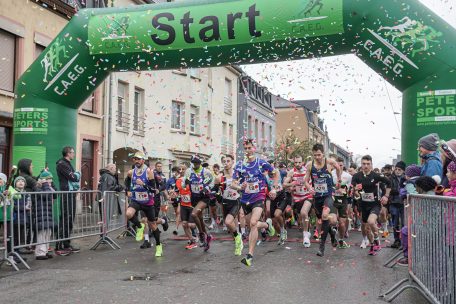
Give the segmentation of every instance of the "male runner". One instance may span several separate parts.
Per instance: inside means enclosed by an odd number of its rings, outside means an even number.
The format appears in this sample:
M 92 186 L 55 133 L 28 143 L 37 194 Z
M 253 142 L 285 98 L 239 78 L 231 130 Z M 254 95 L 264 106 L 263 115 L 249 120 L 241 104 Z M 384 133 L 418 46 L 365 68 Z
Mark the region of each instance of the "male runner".
M 209 209 L 210 213 L 211 223 L 209 227 L 211 230 L 217 227 L 218 225 L 217 206 L 217 202 L 219 198 L 219 189 L 220 185 L 218 182 L 220 179 L 221 172 L 220 171 L 220 167 L 217 163 L 212 166 L 212 170 L 214 178 L 214 185 L 212 189 L 211 190 L 211 196 L 209 204 Z
M 153 171 L 144 164 L 145 160 L 145 155 L 141 152 L 137 151 L 133 156 L 132 159 L 134 161 L 135 165 L 134 169 L 128 171 L 127 175 L 130 179 L 131 183 L 127 186 L 129 190 L 127 194 L 130 199 L 130 203 L 126 212 L 127 218 L 132 222 L 136 229 L 136 240 L 139 241 L 143 240 L 145 224 L 139 222 L 135 215 L 137 211 L 143 211 L 147 218 L 150 230 L 151 230 L 156 242 L 156 249 L 155 256 L 159 257 L 163 256 L 163 250 L 162 245 L 160 242 L 160 231 L 158 230 L 156 209 L 154 205 L 154 195 L 160 192 L 159 191 L 156 186 Z
M 191 193 L 191 203 L 194 208 L 192 212 L 192 217 L 199 231 L 199 236 L 201 244 L 205 251 L 209 250 L 212 236 L 207 234 L 205 224 L 203 220 L 203 210 L 209 206 L 210 194 L 214 184 L 214 179 L 210 170 L 206 169 L 201 166 L 202 160 L 195 154 L 191 159 L 192 167 L 187 169 L 184 178 L 185 184 L 182 186 L 190 185 Z
M 335 190 L 331 173 L 333 169 L 336 169 L 337 180 L 336 189 L 340 189 L 341 179 L 341 169 L 335 160 L 324 157 L 324 147 L 320 144 L 315 144 L 312 149 L 313 157 L 313 161 L 308 163 L 306 166 L 306 173 L 305 182 L 306 188 L 310 190 L 314 198 L 314 205 L 317 217 L 317 218 L 322 220 L 320 246 L 317 255 L 323 257 L 324 255 L 325 245 L 328 233 L 330 234 L 333 247 L 337 247 L 337 241 L 335 236 L 335 232 L 329 225 L 335 226 L 337 223 L 336 209 L 334 207 L 333 194 Z M 308 182 L 312 181 L 312 185 Z
M 307 248 L 311 245 L 310 239 L 311 235 L 309 231 L 309 212 L 312 206 L 311 200 L 312 196 L 308 189 L 307 189 L 305 185 L 306 167 L 303 162 L 302 157 L 298 155 L 293 158 L 294 168 L 288 172 L 287 176 L 284 182 L 284 187 L 290 188 L 291 192 L 293 201 L 293 207 L 297 212 L 300 216 L 301 221 L 303 230 L 303 246 Z
M 177 181 L 180 177 L 180 168 L 176 166 L 171 168 L 171 173 L 172 173 L 171 177 L 167 180 L 166 185 L 166 192 L 164 192 L 165 195 L 167 199 L 171 201 L 173 208 L 175 216 L 176 222 L 176 227 L 172 234 L 176 235 L 179 234 L 177 233 L 180 223 L 180 211 L 179 200 L 175 193 L 179 191 L 176 184 Z
M 270 216 L 272 219 L 273 225 L 279 236 L 278 245 L 283 245 L 287 238 L 287 232 L 285 228 L 285 222 L 283 214 L 287 206 L 286 193 L 283 187 L 283 181 L 281 172 L 277 168 L 272 172 L 268 172 L 267 177 L 271 189 L 275 189 L 275 196 L 274 200 L 268 193 L 270 200 Z
M 348 221 L 347 219 L 349 206 L 348 201 L 350 190 L 351 185 L 352 177 L 349 173 L 342 169 L 341 178 L 341 187 L 335 191 L 334 198 L 334 206 L 337 210 L 338 214 L 338 220 L 339 224 L 338 229 L 339 235 L 338 248 L 344 249 L 351 247 L 345 242 L 344 238 L 346 237 L 348 225 Z M 340 168 L 344 169 L 344 160 L 338 156 L 337 161 Z M 333 179 L 334 183 L 337 184 L 337 172 L 335 169 L 332 171 Z
M 362 225 L 365 232 L 369 227 L 371 231 L 367 233 L 370 243 L 369 255 L 376 255 L 381 248 L 378 233 L 377 220 L 381 211 L 381 205 L 385 205 L 388 203 L 389 195 L 391 188 L 391 183 L 388 178 L 372 171 L 372 156 L 366 155 L 361 158 L 361 165 L 362 171 L 355 174 L 352 179 L 352 185 L 354 188 L 355 194 L 354 192 L 355 197 L 360 197 L 360 201 L 359 205 L 362 213 Z M 386 186 L 385 194 L 380 199 L 379 194 L 379 183 L 384 183 Z
M 243 245 L 242 238 L 240 234 L 237 230 L 237 217 L 239 213 L 240 205 L 239 201 L 240 197 L 239 192 L 231 188 L 232 183 L 233 179 L 233 173 L 234 157 L 231 155 L 226 155 L 223 160 L 224 168 L 221 175 L 217 177 L 220 188 L 222 195 L 223 213 L 224 222 L 230 233 L 232 233 L 234 238 L 235 248 L 235 255 L 239 257 L 242 253 Z
M 233 182 L 231 186 L 234 190 L 242 190 L 241 205 L 246 217 L 246 222 L 250 223 L 249 246 L 249 251 L 245 258 L 240 261 L 247 266 L 251 266 L 253 261 L 253 255 L 258 237 L 258 229 L 266 228 L 270 237 L 275 235 L 275 230 L 272 224 L 272 220 L 268 219 L 264 222 L 259 221 L 263 213 L 266 196 L 267 183 L 263 172 L 272 172 L 273 168 L 269 163 L 256 157 L 255 155 L 256 147 L 253 139 L 246 139 L 244 142 L 244 150 L 246 157 L 246 161 L 237 163 L 233 175 Z M 275 200 L 276 194 L 276 190 L 272 189 L 270 193 L 270 198 Z

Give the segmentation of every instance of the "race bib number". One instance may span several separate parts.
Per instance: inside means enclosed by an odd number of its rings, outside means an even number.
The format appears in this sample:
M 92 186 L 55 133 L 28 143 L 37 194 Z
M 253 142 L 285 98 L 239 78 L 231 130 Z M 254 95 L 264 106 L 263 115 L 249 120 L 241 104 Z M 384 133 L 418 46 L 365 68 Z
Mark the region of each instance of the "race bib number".
M 369 202 L 374 202 L 374 200 L 375 202 L 374 193 L 362 193 L 361 195 L 362 201 Z
M 203 190 L 203 186 L 198 184 L 193 184 L 192 183 L 191 188 L 192 193 L 198 193 L 198 194 Z
M 245 193 L 250 194 L 259 193 L 260 189 L 259 184 L 259 182 L 254 182 L 250 183 L 247 183 L 247 186 L 245 190 Z
M 191 201 L 191 195 L 181 195 L 181 202 L 186 203 L 190 203 Z
M 300 195 L 304 195 L 308 193 L 308 192 L 305 186 L 296 186 L 295 191 L 296 194 Z
M 148 201 L 149 199 L 148 193 L 146 192 L 135 192 L 135 199 L 138 201 Z
M 229 200 L 235 200 L 239 197 L 239 193 L 236 191 L 232 189 L 226 189 L 223 193 L 223 198 Z
M 328 186 L 325 179 L 318 179 L 320 180 L 316 180 L 316 183 L 315 181 L 314 186 L 315 192 L 320 193 L 327 193 L 328 191 Z

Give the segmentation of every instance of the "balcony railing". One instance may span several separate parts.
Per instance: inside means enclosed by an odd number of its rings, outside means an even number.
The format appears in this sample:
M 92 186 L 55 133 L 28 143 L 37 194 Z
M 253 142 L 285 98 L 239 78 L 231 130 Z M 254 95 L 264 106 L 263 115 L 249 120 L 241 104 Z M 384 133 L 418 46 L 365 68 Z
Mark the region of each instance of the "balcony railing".
M 121 130 L 121 131 L 128 132 L 130 124 L 130 114 L 129 114 L 125 112 L 121 112 L 117 114 L 116 124 L 117 128 Z
M 133 131 L 135 132 L 139 135 L 144 136 L 145 128 L 145 117 L 134 117 L 133 122 Z

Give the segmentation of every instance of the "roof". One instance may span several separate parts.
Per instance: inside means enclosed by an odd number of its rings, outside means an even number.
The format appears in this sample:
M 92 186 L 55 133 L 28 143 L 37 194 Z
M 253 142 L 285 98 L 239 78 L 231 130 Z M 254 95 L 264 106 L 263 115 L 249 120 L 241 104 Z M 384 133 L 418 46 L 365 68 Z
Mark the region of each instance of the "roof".
M 318 99 L 304 100 L 296 100 L 290 101 L 279 96 L 274 95 L 272 99 L 274 108 L 292 108 L 301 107 L 305 108 L 310 111 L 319 113 L 320 110 L 319 101 Z

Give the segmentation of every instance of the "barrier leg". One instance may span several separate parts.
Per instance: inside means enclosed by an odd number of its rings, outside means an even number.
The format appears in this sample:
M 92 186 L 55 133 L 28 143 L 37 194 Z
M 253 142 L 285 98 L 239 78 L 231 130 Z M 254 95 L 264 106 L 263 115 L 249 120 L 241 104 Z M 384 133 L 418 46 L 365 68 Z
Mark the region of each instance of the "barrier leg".
M 18 269 L 17 264 L 12 256 L 6 256 L 0 260 L 0 266 L 4 263 L 6 263 L 10 265 L 17 271 L 19 271 L 19 267 Z
M 13 251 L 10 253 L 11 257 L 12 258 L 13 258 L 12 255 L 15 255 L 28 270 L 32 269 L 29 266 L 21 256 L 21 255 L 14 251 Z
M 115 238 L 120 239 L 122 239 L 126 237 L 128 235 L 134 238 L 135 237 L 136 237 L 135 231 L 130 227 L 128 227 Z
M 97 249 L 99 245 L 104 244 L 109 245 L 112 249 L 116 250 L 122 248 L 108 236 L 103 235 L 100 238 L 90 249 L 91 250 L 95 250 Z
M 397 258 L 403 254 L 403 253 L 404 252 L 400 251 L 398 252 L 384 263 L 383 266 L 389 268 L 393 268 L 397 263 Z M 391 266 L 390 264 L 394 261 L 394 262 Z

